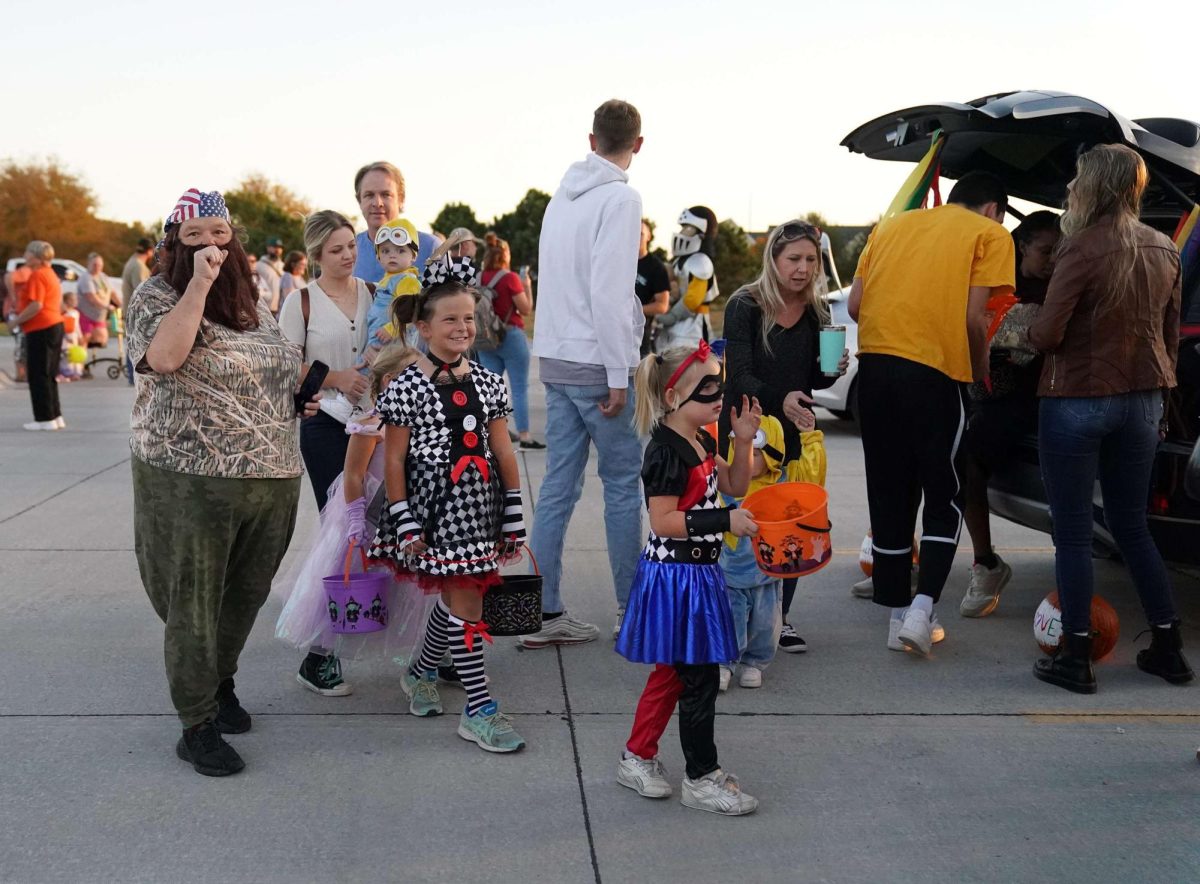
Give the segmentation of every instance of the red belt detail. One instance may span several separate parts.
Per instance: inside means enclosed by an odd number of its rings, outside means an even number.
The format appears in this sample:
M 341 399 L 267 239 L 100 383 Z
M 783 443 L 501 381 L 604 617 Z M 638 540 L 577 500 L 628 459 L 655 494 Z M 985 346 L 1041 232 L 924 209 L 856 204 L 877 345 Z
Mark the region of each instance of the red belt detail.
M 489 625 L 482 620 L 475 623 L 463 621 L 464 633 L 464 641 L 468 651 L 473 653 L 475 640 L 476 635 L 482 638 L 489 644 L 494 644 L 493 638 L 488 631 Z
M 452 482 L 457 483 L 460 479 L 467 466 L 473 462 L 477 467 L 485 481 L 489 481 L 489 467 L 486 458 L 476 455 L 467 455 L 460 458 L 452 470 L 451 475 Z

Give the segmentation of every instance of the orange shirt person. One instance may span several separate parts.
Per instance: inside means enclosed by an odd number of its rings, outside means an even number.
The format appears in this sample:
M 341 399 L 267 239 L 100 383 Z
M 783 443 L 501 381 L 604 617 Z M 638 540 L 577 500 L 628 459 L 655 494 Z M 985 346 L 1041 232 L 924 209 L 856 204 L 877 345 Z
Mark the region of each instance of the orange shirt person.
M 10 326 L 19 326 L 26 339 L 27 374 L 35 421 L 23 425 L 26 430 L 59 430 L 65 426 L 61 413 L 56 380 L 63 336 L 62 295 L 60 284 L 50 264 L 54 256 L 54 249 L 49 243 L 35 240 L 28 245 L 24 258 L 30 273 L 28 281 L 18 293 L 17 312 L 9 317 Z

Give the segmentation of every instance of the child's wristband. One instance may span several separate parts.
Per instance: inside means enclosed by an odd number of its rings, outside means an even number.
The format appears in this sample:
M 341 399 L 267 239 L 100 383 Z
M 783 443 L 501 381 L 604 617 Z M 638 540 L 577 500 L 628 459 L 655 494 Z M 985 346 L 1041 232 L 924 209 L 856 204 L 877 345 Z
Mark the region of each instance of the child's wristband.
M 730 515 L 732 507 L 691 510 L 685 511 L 685 525 L 688 538 L 694 540 L 703 538 L 709 535 L 722 534 L 730 530 Z

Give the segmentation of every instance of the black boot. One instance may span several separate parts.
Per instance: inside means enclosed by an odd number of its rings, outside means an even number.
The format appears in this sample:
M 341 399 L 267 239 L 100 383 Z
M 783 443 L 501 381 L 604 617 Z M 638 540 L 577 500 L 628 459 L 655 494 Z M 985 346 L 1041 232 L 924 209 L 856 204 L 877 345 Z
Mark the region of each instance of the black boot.
M 185 729 L 176 746 L 176 753 L 179 758 L 192 764 L 196 772 L 206 776 L 219 777 L 235 774 L 244 768 L 244 762 L 233 748 L 223 740 L 212 721 L 208 721 Z
M 1181 653 L 1182 645 L 1179 621 L 1173 621 L 1168 628 L 1151 627 L 1150 631 L 1152 638 L 1150 647 L 1138 652 L 1136 660 L 1138 668 L 1147 673 L 1159 676 L 1171 684 L 1182 684 L 1192 681 L 1195 676 L 1186 659 Z
M 1096 693 L 1097 687 L 1091 660 L 1092 637 L 1067 633 L 1057 655 L 1040 659 L 1035 662 L 1034 674 L 1039 679 L 1077 693 L 1090 694 Z
M 218 711 L 214 719 L 214 725 L 221 734 L 240 734 L 251 730 L 251 718 L 241 705 L 234 691 L 234 681 L 231 677 L 222 681 L 218 687 L 216 695 L 218 706 Z

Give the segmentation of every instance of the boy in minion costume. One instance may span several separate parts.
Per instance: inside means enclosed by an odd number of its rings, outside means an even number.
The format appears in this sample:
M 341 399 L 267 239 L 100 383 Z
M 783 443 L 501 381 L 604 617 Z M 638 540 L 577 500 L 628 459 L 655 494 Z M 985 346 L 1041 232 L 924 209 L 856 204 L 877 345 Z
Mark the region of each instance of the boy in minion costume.
M 392 322 L 391 313 L 393 301 L 398 298 L 415 297 L 421 290 L 420 275 L 415 265 L 419 246 L 418 232 L 414 224 L 406 219 L 399 217 L 380 226 L 375 237 L 375 255 L 386 271 L 376 288 L 373 302 L 367 316 L 367 363 L 371 363 L 381 348 L 395 337 L 396 328 Z M 407 341 L 411 346 L 415 346 L 415 341 Z
M 755 555 L 753 537 L 739 537 L 726 533 L 720 561 L 727 583 L 740 657 L 720 669 L 720 690 L 725 691 L 730 683 L 734 668 L 741 664 L 739 683 L 742 688 L 761 688 L 763 673 L 774 657 L 781 625 L 782 581 L 760 570 Z M 752 476 L 747 495 L 784 479 L 784 431 L 778 419 L 764 414 L 754 441 Z M 726 505 L 740 504 L 744 498 L 736 499 L 725 496 Z

